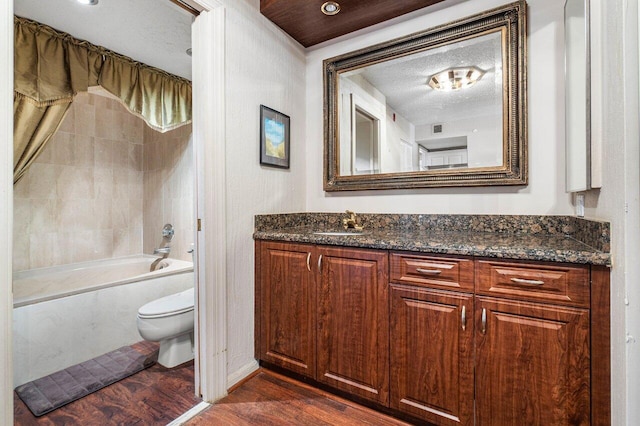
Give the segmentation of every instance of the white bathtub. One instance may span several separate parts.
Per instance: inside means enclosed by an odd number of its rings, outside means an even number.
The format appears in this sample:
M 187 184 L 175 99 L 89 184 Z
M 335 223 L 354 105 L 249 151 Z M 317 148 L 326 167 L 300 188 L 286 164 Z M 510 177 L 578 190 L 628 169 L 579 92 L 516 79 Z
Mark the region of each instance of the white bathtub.
M 149 267 L 156 257 L 148 256 L 137 256 L 25 271 L 15 273 L 13 282 L 14 302 L 13 323 L 14 387 L 123 346 L 142 340 L 137 331 L 136 317 L 139 307 L 150 301 L 163 296 L 182 291 L 194 285 L 193 263 L 167 258 L 165 268 L 149 273 Z

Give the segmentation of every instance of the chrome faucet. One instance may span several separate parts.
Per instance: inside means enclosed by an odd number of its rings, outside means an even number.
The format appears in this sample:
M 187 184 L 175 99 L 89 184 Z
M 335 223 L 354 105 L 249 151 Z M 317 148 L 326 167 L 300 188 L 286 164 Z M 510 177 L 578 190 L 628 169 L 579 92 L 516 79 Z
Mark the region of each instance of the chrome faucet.
M 171 250 L 170 243 L 172 239 L 174 234 L 174 230 L 172 224 L 165 224 L 162 230 L 162 242 L 159 248 L 155 248 L 153 254 L 156 255 L 162 255 L 152 263 L 150 268 L 150 272 L 152 272 L 159 268 L 160 262 L 165 259 L 169 256 Z
M 349 216 L 349 217 L 342 220 L 343 226 L 345 230 L 349 229 L 353 229 L 356 231 L 362 231 L 364 227 L 360 224 L 356 215 L 353 211 L 346 210 L 346 212 Z

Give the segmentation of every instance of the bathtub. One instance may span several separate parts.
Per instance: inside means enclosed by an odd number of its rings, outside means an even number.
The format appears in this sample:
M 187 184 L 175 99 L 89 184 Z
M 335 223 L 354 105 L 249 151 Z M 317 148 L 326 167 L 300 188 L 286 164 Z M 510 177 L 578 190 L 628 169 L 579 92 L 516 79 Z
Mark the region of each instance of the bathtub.
M 18 272 L 14 274 L 13 283 L 14 302 L 13 323 L 14 387 L 113 350 L 142 340 L 137 330 L 136 317 L 139 307 L 150 301 L 166 295 L 182 291 L 194 285 L 193 263 L 172 259 L 163 260 L 161 269 L 149 273 L 149 267 L 156 258 L 148 255 L 115 259 L 111 259 Z

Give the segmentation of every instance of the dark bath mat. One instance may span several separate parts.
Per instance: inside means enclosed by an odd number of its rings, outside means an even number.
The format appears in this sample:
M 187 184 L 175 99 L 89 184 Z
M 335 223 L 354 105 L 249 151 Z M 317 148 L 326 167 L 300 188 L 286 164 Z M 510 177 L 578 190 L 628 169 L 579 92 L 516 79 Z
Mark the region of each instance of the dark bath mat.
M 142 354 L 129 346 L 125 346 L 90 360 L 27 383 L 19 386 L 14 390 L 35 416 L 40 416 L 94 392 L 144 369 L 154 364 L 156 360 L 151 356 Z

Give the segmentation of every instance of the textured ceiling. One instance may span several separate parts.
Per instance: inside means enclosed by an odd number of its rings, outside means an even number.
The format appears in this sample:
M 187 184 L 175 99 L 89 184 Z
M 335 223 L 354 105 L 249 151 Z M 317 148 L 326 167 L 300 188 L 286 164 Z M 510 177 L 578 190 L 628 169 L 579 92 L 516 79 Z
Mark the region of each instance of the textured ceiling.
M 83 5 L 74 0 L 14 0 L 15 15 L 35 20 L 48 25 L 58 30 L 66 32 L 77 38 L 89 41 L 144 63 L 186 78 L 191 79 L 191 57 L 184 52 L 191 46 L 191 23 L 194 16 L 167 0 L 102 0 L 95 6 Z
M 476 117 L 494 115 L 502 108 L 502 56 L 500 32 L 487 35 L 468 40 L 447 45 L 390 61 L 377 64 L 344 74 L 347 76 L 359 74 L 386 96 L 387 104 L 400 115 L 415 125 L 444 122 L 461 117 Z M 428 79 L 435 74 L 448 68 L 475 66 L 485 72 L 484 76 L 471 87 L 457 91 L 447 92 L 435 90 L 427 85 Z

